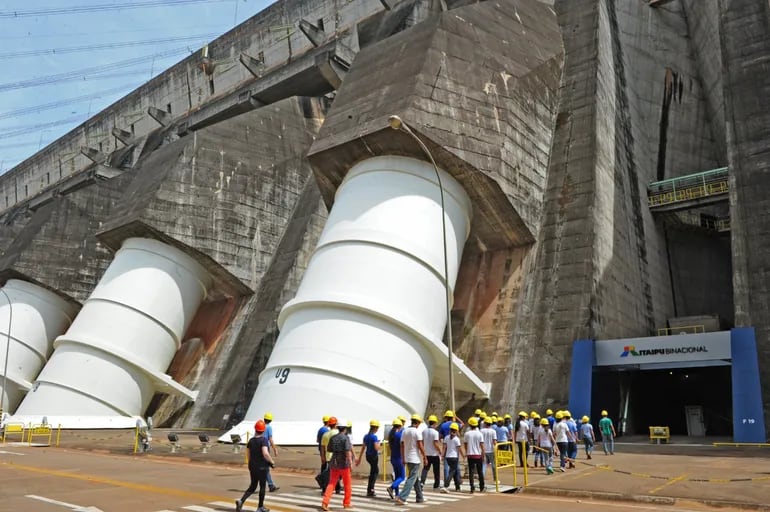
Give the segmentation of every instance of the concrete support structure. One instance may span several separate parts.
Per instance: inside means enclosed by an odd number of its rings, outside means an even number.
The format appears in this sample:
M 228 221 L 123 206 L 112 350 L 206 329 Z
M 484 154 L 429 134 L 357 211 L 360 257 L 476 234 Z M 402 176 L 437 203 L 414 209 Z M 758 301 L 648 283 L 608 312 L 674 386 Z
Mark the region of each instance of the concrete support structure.
M 334 205 L 318 245 L 306 271 L 296 297 L 285 305 L 279 317 L 281 334 L 260 379 L 260 383 L 243 422 L 230 432 L 243 435 L 267 411 L 273 413 L 282 444 L 307 444 L 307 434 L 324 414 L 342 415 L 363 426 L 373 417 L 388 421 L 399 414 L 425 410 L 433 376 L 448 355 L 441 338 L 446 324 L 442 231 L 441 224 L 443 214 L 447 225 L 448 272 L 450 293 L 454 287 L 464 245 L 471 229 L 471 204 L 460 184 L 444 171 L 440 171 L 445 194 L 445 212 L 441 210 L 438 183 L 433 166 L 423 161 L 407 157 L 383 156 L 361 161 L 350 170 L 337 192 Z M 482 383 L 466 370 L 466 376 L 480 396 L 486 393 Z
M 77 312 L 77 307 L 50 291 L 37 285 L 12 278 L 2 288 L 5 296 L 0 298 L 0 367 L 0 378 L 4 378 L 0 383 L 0 391 L 3 395 L 3 408 L 7 412 L 13 413 L 52 352 L 54 339 L 66 330 Z M 7 366 L 8 375 L 1 374 Z M 4 389 L 2 382 L 8 383 Z M 6 350 L 8 357 L 6 365 Z
M 65 428 L 125 428 L 133 426 L 137 417 L 142 415 L 156 391 L 180 394 L 194 400 L 197 394 L 174 382 L 164 373 L 180 345 L 181 339 L 200 304 L 205 299 L 209 283 L 207 274 L 193 259 L 178 249 L 155 240 L 134 238 L 126 240 L 75 320 L 65 334 L 56 339 L 54 353 L 14 416 L 14 421 L 39 423 L 44 415 L 51 424 L 60 424 Z

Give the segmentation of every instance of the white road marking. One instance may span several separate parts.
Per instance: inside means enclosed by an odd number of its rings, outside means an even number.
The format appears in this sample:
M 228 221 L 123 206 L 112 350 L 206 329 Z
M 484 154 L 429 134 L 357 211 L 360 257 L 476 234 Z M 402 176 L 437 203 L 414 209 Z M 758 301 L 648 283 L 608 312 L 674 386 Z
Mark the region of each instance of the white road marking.
M 5 454 L 21 456 L 25 456 L 26 454 L 15 452 L 6 451 L 0 450 L 0 454 Z
M 104 512 L 99 509 L 95 507 L 78 505 L 56 500 L 53 499 L 35 495 L 25 495 L 25 497 L 32 499 L 67 508 L 76 512 Z

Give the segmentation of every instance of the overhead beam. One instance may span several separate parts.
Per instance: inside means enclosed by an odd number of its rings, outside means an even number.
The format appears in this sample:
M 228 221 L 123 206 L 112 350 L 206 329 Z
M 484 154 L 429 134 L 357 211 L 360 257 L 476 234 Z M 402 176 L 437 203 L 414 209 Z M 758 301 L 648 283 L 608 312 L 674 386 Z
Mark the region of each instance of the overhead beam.
M 150 116 L 156 121 L 163 126 L 168 126 L 172 120 L 170 114 L 162 110 L 152 106 L 150 106 L 147 111 Z
M 308 39 L 314 47 L 318 47 L 322 45 L 328 38 L 327 34 L 321 29 L 312 24 L 306 20 L 302 19 L 299 24 L 299 28 Z

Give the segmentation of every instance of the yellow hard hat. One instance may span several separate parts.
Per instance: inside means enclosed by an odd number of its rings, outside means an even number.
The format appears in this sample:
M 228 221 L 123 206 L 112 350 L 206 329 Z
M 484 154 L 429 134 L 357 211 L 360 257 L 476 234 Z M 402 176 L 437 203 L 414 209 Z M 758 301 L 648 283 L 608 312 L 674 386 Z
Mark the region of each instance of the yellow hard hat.
M 563 416 L 570 418 L 572 417 L 570 411 L 566 410 L 564 411 L 563 412 Z
M 582 418 L 582 423 L 588 423 L 590 418 L 589 417 L 584 415 Z
M 428 422 L 431 423 L 438 423 L 438 418 L 434 415 L 430 415 L 428 418 Z
M 273 420 L 273 416 L 270 412 L 266 412 L 263 417 L 265 421 L 269 421 Z
M 399 418 L 395 418 L 392 422 L 392 425 L 395 426 L 402 426 L 403 424 L 403 423 Z
M 545 418 L 544 418 L 540 420 L 540 425 L 546 426 L 544 425 L 549 425 L 549 421 Z
M 494 423 L 494 421 L 491 417 L 487 416 L 486 415 L 483 419 L 484 422 L 490 424 Z
M 506 414 L 504 417 L 504 419 L 510 419 L 512 418 L 510 414 Z
M 322 417 L 322 421 L 325 423 L 327 423 L 329 421 L 330 417 L 329 415 L 325 415 Z
M 563 411 L 557 411 L 555 415 L 555 418 L 561 420 L 564 416 L 562 412 Z
M 419 414 L 415 413 L 413 415 L 412 413 L 411 420 L 414 421 L 423 422 L 423 420 L 421 416 Z
M 352 421 L 348 420 L 346 424 L 348 428 L 352 428 L 353 424 L 352 426 Z
M 546 411 L 546 415 L 553 415 L 553 410 L 551 409 L 547 409 Z
M 606 410 L 602 410 L 601 413 L 602 416 L 608 416 L 608 412 Z
M 468 421 L 468 423 L 469 425 L 474 427 L 478 426 L 478 419 L 475 417 L 471 417 Z
M 398 418 L 401 422 L 402 425 L 406 423 L 406 418 L 404 416 L 400 415 L 399 414 Z
M 519 416 L 526 418 L 529 416 L 527 412 L 523 411 L 521 411 L 518 413 L 518 417 Z M 510 417 L 510 415 L 506 415 L 506 418 Z
M 499 416 L 498 415 L 498 413 L 496 412 L 492 412 L 492 416 L 495 417 Z
M 540 415 L 536 412 L 532 412 L 531 415 L 532 418 L 535 419 L 540 419 Z
M 371 428 L 372 427 L 379 427 L 380 425 L 379 421 L 377 420 L 371 420 L 369 424 Z
M 480 416 L 482 414 L 482 410 L 480 409 L 476 409 L 474 413 L 476 416 Z
M 453 418 L 454 416 L 454 412 L 451 410 L 447 410 L 444 415 L 444 417 L 448 417 Z
M 450 426 L 450 430 L 457 431 L 459 431 L 459 426 L 457 423 L 453 422 Z
M 494 416 L 490 416 L 490 419 L 491 421 L 496 423 L 498 420 L 498 418 L 497 417 L 493 415 Z

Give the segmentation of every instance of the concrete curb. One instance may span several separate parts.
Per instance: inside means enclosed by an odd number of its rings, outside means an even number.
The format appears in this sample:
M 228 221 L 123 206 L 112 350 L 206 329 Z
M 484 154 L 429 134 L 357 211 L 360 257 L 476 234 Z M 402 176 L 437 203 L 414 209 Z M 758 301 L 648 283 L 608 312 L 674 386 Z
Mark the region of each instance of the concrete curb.
M 669 506 L 691 503 L 697 503 L 716 508 L 736 508 L 745 510 L 770 511 L 770 506 L 756 503 L 751 503 L 722 500 L 664 497 L 665 496 L 636 495 L 598 491 L 559 489 L 540 487 L 534 486 L 527 487 L 521 491 L 526 493 L 550 496 L 590 499 L 609 501 L 620 501 Z

